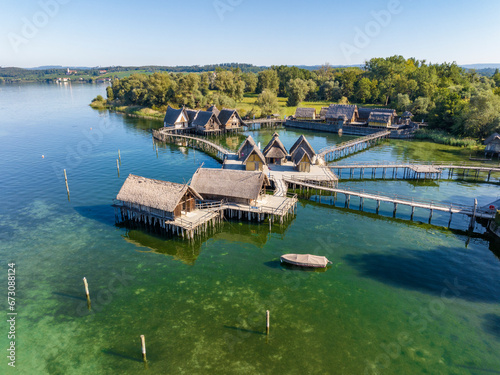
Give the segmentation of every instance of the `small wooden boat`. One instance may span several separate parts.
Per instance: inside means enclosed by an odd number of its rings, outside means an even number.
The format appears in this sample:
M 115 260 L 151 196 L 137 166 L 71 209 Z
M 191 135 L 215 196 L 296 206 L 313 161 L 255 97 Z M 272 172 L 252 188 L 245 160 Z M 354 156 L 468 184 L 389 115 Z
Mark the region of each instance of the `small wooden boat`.
M 327 258 L 323 256 L 319 256 L 308 254 L 285 254 L 280 257 L 281 262 L 282 262 L 297 266 L 319 268 L 325 268 L 328 264 L 332 262 L 327 259 Z

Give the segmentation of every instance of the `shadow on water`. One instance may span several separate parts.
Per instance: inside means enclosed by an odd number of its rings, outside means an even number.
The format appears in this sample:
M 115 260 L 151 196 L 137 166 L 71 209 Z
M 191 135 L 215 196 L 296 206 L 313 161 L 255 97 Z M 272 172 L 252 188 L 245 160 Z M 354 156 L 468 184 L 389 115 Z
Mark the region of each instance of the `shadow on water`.
M 72 299 L 84 301 L 86 301 L 86 298 L 82 296 L 78 296 L 66 293 L 54 292 L 52 294 L 62 297 Z
M 496 337 L 497 340 L 500 340 L 500 315 L 492 314 L 487 314 L 483 316 L 484 322 L 483 320 L 482 326 L 484 331 Z
M 137 362 L 143 362 L 142 359 L 137 358 L 129 355 L 118 352 L 112 349 L 104 349 L 101 351 L 105 354 L 110 355 L 124 359 L 125 359 Z
M 421 251 L 402 249 L 399 255 L 375 253 L 346 255 L 344 259 L 364 276 L 396 287 L 419 291 L 424 293 L 433 294 L 441 298 L 444 292 L 450 298 L 455 297 L 474 302 L 495 303 L 500 302 L 500 285 L 496 281 L 496 271 L 478 270 L 477 263 L 473 261 L 464 262 L 454 257 L 453 252 L 446 248 L 440 247 L 434 250 Z
M 97 205 L 93 206 L 82 206 L 74 207 L 75 211 L 81 216 L 86 218 L 91 219 L 103 224 L 114 226 L 115 222 L 113 207 L 110 205 Z
M 224 325 L 224 328 L 229 329 L 235 330 L 241 332 L 251 333 L 255 334 L 264 335 L 266 334 L 263 332 L 252 330 L 242 328 L 238 327 Z

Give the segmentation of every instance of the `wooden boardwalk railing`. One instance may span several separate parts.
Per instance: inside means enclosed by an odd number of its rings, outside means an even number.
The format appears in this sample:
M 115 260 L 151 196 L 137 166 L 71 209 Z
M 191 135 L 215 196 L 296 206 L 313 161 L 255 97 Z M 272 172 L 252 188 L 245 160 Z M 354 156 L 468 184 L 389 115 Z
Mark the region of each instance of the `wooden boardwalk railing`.
M 335 195 L 339 193 L 345 195 L 345 207 L 350 209 L 350 197 L 355 196 L 360 198 L 360 210 L 363 210 L 364 199 L 370 199 L 377 202 L 376 214 L 379 214 L 380 202 L 392 203 L 394 206 L 393 215 L 395 217 L 398 205 L 405 205 L 411 207 L 411 215 L 410 220 L 413 220 L 415 208 L 430 209 L 429 222 L 431 222 L 433 212 L 436 211 L 446 212 L 450 214 L 449 227 L 453 213 L 466 215 L 471 217 L 469 228 L 473 228 L 476 218 L 491 220 L 495 218 L 495 212 L 478 209 L 477 204 L 477 200 L 475 200 L 474 206 L 467 206 L 462 204 L 427 201 L 395 195 L 390 196 L 377 192 L 371 192 L 363 190 L 353 190 L 346 188 L 340 188 L 326 187 L 314 183 L 301 181 L 296 179 L 290 179 L 284 178 L 293 188 L 297 185 L 308 190 L 311 189 L 318 191 L 329 192 Z
M 224 155 L 234 154 L 222 146 L 209 140 L 205 138 L 184 135 L 178 134 L 173 134 L 168 132 L 164 132 L 160 129 L 161 130 L 153 130 L 153 137 L 163 142 L 168 142 L 172 139 L 183 139 L 188 140 L 195 143 L 189 146 L 196 148 L 202 148 L 200 147 L 195 147 L 199 142 L 207 146 L 215 152 Z
M 389 137 L 390 131 L 385 130 L 379 132 L 352 140 L 333 146 L 324 148 L 318 151 L 318 156 L 326 161 L 330 161 L 335 159 L 341 156 L 347 156 L 349 153 L 359 151 L 368 147 L 373 143 L 381 139 Z

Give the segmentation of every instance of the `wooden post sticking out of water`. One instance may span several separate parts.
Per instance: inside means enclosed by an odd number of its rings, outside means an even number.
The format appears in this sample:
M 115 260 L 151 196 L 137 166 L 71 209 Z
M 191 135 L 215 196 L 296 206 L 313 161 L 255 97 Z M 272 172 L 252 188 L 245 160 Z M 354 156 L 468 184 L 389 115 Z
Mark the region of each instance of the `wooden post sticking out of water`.
M 143 335 L 140 336 L 141 341 L 142 357 L 144 362 L 147 362 L 146 351 L 145 336 Z
M 118 155 L 120 166 L 121 164 L 121 156 L 119 148 L 118 150 Z
M 90 311 L 91 306 L 91 302 L 89 292 L 88 283 L 86 278 L 84 277 L 83 279 L 85 290 L 87 300 L 87 304 Z
M 120 172 L 119 161 L 120 160 L 116 159 L 116 163 L 117 167 L 118 177 L 120 176 Z
M 269 335 L 270 327 L 270 314 L 269 310 L 266 310 L 266 334 Z
M 64 170 L 64 175 L 66 187 L 67 190 L 68 200 L 70 200 L 70 195 L 68 183 L 67 174 L 65 168 Z

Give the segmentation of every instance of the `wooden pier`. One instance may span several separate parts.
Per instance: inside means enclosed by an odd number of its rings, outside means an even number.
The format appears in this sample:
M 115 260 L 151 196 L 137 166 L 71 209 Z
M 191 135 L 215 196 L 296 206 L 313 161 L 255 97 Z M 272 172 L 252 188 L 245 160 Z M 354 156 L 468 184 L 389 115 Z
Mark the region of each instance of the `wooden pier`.
M 393 205 L 393 217 L 396 217 L 398 205 L 403 205 L 411 208 L 411 213 L 410 220 L 413 220 L 415 208 L 425 209 L 429 210 L 429 224 L 431 223 L 433 212 L 436 211 L 445 212 L 450 214 L 450 218 L 448 223 L 448 227 L 450 226 L 453 214 L 461 214 L 471 217 L 469 228 L 471 231 L 477 218 L 482 219 L 491 220 L 495 218 L 496 211 L 492 211 L 477 207 L 477 200 L 475 200 L 474 206 L 467 206 L 460 204 L 418 200 L 411 198 L 403 197 L 395 195 L 391 196 L 384 195 L 378 192 L 368 192 L 363 190 L 359 191 L 348 189 L 337 188 L 321 186 L 322 185 L 302 181 L 295 179 L 289 179 L 285 178 L 285 180 L 294 191 L 298 188 L 300 192 L 304 191 L 308 195 L 314 193 L 321 195 L 330 195 L 335 205 L 337 198 L 337 194 L 343 194 L 345 198 L 344 207 L 350 209 L 350 200 L 352 196 L 359 197 L 359 208 L 362 212 L 365 198 L 376 202 L 376 212 L 378 215 L 381 202 L 389 203 Z
M 372 163 L 355 163 L 330 165 L 325 168 L 329 168 L 337 174 L 338 178 L 351 179 L 407 179 L 418 180 L 441 179 L 445 178 L 450 179 L 456 178 L 461 179 L 471 179 L 478 180 L 482 178 L 488 182 L 492 181 L 492 174 L 500 174 L 500 166 L 494 165 L 482 165 L 467 163 L 434 162 L 430 163 L 415 162 L 403 163 L 380 162 Z M 348 171 L 348 177 L 345 176 L 345 171 Z M 497 178 L 496 182 L 500 182 L 500 178 Z
M 272 119 L 262 118 L 263 119 L 258 119 L 248 120 L 244 121 L 244 125 L 249 129 L 254 129 L 254 125 L 259 124 L 260 128 L 273 127 L 278 127 L 282 126 L 286 123 L 286 119 L 275 119 L 277 118 Z
M 375 144 L 382 139 L 390 137 L 390 131 L 381 131 L 376 133 L 345 142 L 334 146 L 321 149 L 318 153 L 318 157 L 322 159 L 326 162 L 334 160 L 343 157 L 348 156 L 349 154 L 363 150 Z

